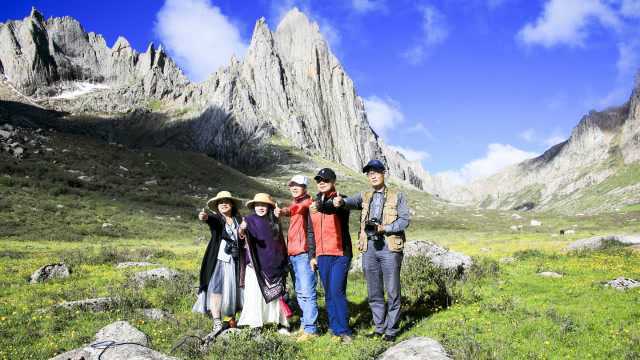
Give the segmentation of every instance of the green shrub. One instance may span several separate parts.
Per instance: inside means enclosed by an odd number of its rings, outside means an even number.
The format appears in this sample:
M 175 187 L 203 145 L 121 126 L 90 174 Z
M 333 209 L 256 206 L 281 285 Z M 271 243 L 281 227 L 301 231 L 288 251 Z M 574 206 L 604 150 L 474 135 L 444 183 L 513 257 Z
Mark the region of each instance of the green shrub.
M 65 250 L 60 253 L 60 261 L 73 265 L 84 264 L 98 265 L 103 264 L 112 264 L 129 261 L 138 261 L 161 257 L 170 259 L 175 258 L 175 254 L 168 250 L 148 248 L 147 247 L 130 249 L 126 248 L 119 248 L 111 246 L 102 246 L 98 248 L 92 247 L 81 249 Z
M 466 280 L 472 281 L 487 278 L 497 278 L 499 274 L 500 270 L 499 264 L 496 260 L 489 258 L 484 257 L 480 258 L 474 257 L 473 262 L 469 269 L 465 272 L 464 276 Z
M 540 258 L 545 256 L 545 255 L 542 251 L 535 249 L 526 249 L 528 250 L 524 250 L 516 251 L 512 256 L 518 260 L 524 260 L 532 258 Z
M 444 306 L 449 306 L 452 299 L 451 290 L 457 276 L 455 272 L 451 271 L 447 271 L 433 265 L 428 257 L 422 256 L 408 257 L 404 260 L 401 275 L 402 291 L 404 295 L 410 303 L 416 304 L 434 301 Z
M 256 336 L 250 331 L 242 331 L 238 333 L 230 335 L 228 339 L 221 341 L 216 341 L 209 351 L 209 359 L 241 360 L 254 359 L 276 360 L 281 359 L 292 359 L 299 358 L 300 354 L 300 350 L 296 343 L 291 339 L 280 335 L 274 332 L 273 329 L 267 329 Z

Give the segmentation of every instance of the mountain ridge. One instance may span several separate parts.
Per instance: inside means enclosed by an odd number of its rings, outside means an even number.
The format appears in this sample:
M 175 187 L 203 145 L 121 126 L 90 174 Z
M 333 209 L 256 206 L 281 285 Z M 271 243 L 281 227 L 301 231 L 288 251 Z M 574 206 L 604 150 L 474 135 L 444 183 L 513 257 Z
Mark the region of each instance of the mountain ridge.
M 28 18 L 0 23 L 0 72 L 21 91 L 36 98 L 40 104 L 52 109 L 78 114 L 97 114 L 120 118 L 138 108 L 156 107 L 166 111 L 171 121 L 190 121 L 195 123 L 181 139 L 186 139 L 188 148 L 207 153 L 231 165 L 257 165 L 252 160 L 257 148 L 264 147 L 275 134 L 281 134 L 300 149 L 358 170 L 371 158 L 380 158 L 387 163 L 391 175 L 422 189 L 428 188 L 429 175 L 419 164 L 412 163 L 385 144 L 369 125 L 364 104 L 351 80 L 319 31 L 319 27 L 296 8 L 288 12 L 273 32 L 262 17 L 256 22 L 250 44 L 244 59 L 232 58 L 227 66 L 220 67 L 201 83 L 191 83 L 164 50 L 151 44 L 144 53 L 137 53 L 124 37 L 119 37 L 109 49 L 101 35 L 85 31 L 77 20 L 70 17 L 44 19 L 43 15 L 34 8 Z M 107 87 L 78 96 L 61 99 L 60 95 L 76 88 L 81 80 Z M 256 146 L 245 146 L 246 142 Z

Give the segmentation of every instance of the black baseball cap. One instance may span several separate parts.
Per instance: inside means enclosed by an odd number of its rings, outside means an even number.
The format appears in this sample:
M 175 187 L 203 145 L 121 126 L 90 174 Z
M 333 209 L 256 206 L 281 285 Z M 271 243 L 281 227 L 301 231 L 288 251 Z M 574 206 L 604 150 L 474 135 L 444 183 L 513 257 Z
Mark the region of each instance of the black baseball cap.
M 336 181 L 336 175 L 334 171 L 332 169 L 328 168 L 322 168 L 313 179 L 317 182 L 320 180 Z
M 377 172 L 384 172 L 386 169 L 384 165 L 380 160 L 375 159 L 370 161 L 364 167 L 362 171 L 364 172 L 362 173 L 367 173 L 368 171 L 373 170 Z

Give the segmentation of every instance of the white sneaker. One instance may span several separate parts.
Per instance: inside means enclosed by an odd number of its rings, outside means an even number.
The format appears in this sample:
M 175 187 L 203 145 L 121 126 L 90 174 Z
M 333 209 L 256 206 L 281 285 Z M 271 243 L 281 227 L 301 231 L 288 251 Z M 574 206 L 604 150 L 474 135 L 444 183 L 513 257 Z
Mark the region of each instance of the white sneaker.
M 278 333 L 282 335 L 289 336 L 291 335 L 290 331 L 286 328 L 280 328 L 278 331 Z
M 219 319 L 215 319 L 213 320 L 212 335 L 213 333 L 215 337 L 216 336 L 221 332 L 223 328 L 223 324 L 221 320 Z

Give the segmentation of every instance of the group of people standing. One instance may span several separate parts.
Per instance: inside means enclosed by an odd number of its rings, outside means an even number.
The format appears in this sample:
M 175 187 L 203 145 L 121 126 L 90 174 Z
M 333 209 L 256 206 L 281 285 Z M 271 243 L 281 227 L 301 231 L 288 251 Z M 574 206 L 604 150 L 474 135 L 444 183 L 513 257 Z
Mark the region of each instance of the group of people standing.
M 375 328 L 368 336 L 394 341 L 399 329 L 400 309 L 400 274 L 405 238 L 404 232 L 410 221 L 409 208 L 404 194 L 388 188 L 385 182 L 385 166 L 380 160 L 372 160 L 363 168 L 372 188 L 353 197 L 341 196 L 336 187 L 336 173 L 330 168 L 321 169 L 314 178 L 318 191 L 314 198 L 309 194 L 307 176 L 296 175 L 287 183 L 293 198 L 291 206 L 280 208 L 269 194 L 258 193 L 246 205 L 253 213 L 243 218 L 238 214 L 242 203 L 227 191 L 221 191 L 207 203 L 212 212 L 201 211 L 198 218 L 210 225 L 211 237 L 202 262 L 199 293 L 193 311 L 212 314 L 213 332 L 217 334 L 223 329 L 223 318 L 228 317 L 228 327 L 245 326 L 258 328 L 270 323 L 278 325 L 283 333 L 288 333 L 291 310 L 285 300 L 287 273 L 292 272 L 297 301 L 302 312 L 298 341 L 305 341 L 318 336 L 317 276 L 317 270 L 325 295 L 325 304 L 330 330 L 336 340 L 348 343 L 352 341 L 352 331 L 349 325 L 349 308 L 346 295 L 347 279 L 353 253 L 349 225 L 350 210 L 361 210 L 359 235 L 357 247 L 363 254 L 363 269 L 367 283 L 368 297 Z M 286 241 L 279 220 L 282 216 L 291 218 Z

